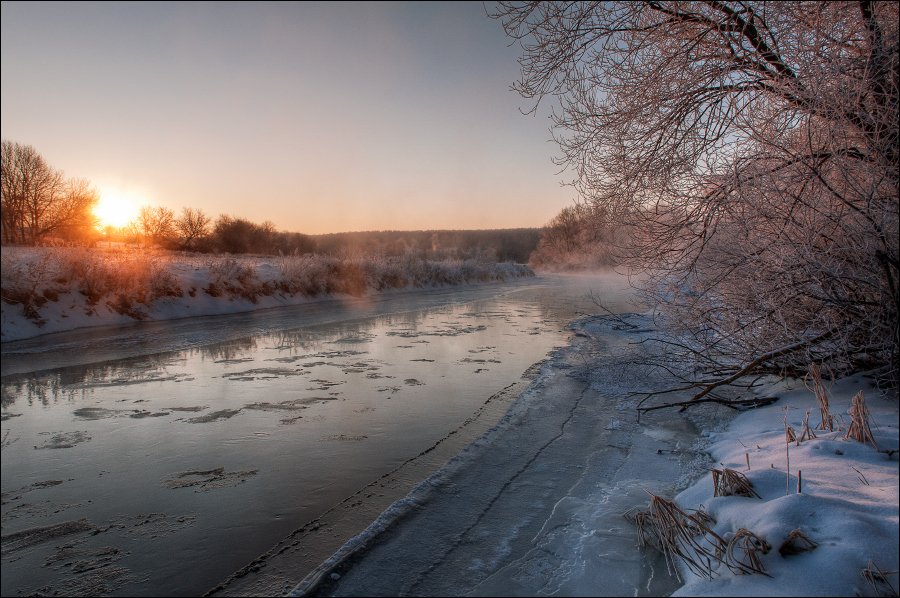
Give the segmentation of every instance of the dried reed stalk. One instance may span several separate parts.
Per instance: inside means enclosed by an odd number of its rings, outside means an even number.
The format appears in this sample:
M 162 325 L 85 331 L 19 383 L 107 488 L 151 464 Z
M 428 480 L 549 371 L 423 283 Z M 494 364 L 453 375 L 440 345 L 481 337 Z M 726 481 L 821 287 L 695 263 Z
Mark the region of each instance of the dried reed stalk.
M 820 366 L 815 363 L 810 363 L 809 372 L 804 381 L 808 389 L 813 391 L 819 404 L 821 419 L 817 429 L 832 431 L 834 430 L 834 417 L 830 414 L 829 407 L 829 401 L 825 385 L 822 380 L 822 374 Z M 812 388 L 810 388 L 810 379 L 812 382 Z
M 676 565 L 679 560 L 683 561 L 690 571 L 700 577 L 712 578 L 712 573 L 722 560 L 728 543 L 711 529 L 713 519 L 701 509 L 692 514 L 683 511 L 673 502 L 651 494 L 649 510 L 626 513 L 626 517 L 637 526 L 640 545 L 651 546 L 662 552 L 665 557 L 669 572 L 682 581 Z
M 792 426 L 786 425 L 785 427 L 785 431 L 786 443 L 797 442 L 797 438 L 795 430 Z
M 725 565 L 735 574 L 750 574 L 757 573 L 769 576 L 766 572 L 760 558 L 760 554 L 767 554 L 771 547 L 765 540 L 744 528 L 739 528 L 728 542 L 726 552 Z
M 723 468 L 722 470 L 716 469 L 711 470 L 714 488 L 714 496 L 740 496 L 761 498 L 753 488 L 752 484 L 746 476 L 738 471 L 727 468 Z
M 898 571 L 883 571 L 870 559 L 867 566 L 861 571 L 861 575 L 870 585 L 875 596 L 884 597 L 898 597 L 898 592 L 891 583 L 887 577 L 891 575 L 898 575 Z
M 789 451 L 790 443 L 796 441 L 796 435 L 793 428 L 787 424 L 787 412 L 788 408 L 786 405 L 783 409 L 783 421 L 785 432 L 786 465 L 786 495 L 790 495 L 790 458 Z
M 859 390 L 851 400 L 851 406 L 849 412 L 851 419 L 851 423 L 847 432 L 844 438 L 853 439 L 862 443 L 871 443 L 874 448 L 878 448 L 871 431 L 869 424 L 869 413 L 864 398 L 863 391 Z
M 817 547 L 817 543 L 808 537 L 802 530 L 798 528 L 789 533 L 786 539 L 779 548 L 779 552 L 782 556 L 786 556 L 799 554 L 813 550 Z
M 810 410 L 807 410 L 803 423 L 803 427 L 800 435 L 797 441 L 798 445 L 805 440 L 809 440 L 817 438 L 817 436 L 812 428 L 809 424 L 809 420 L 811 412 Z

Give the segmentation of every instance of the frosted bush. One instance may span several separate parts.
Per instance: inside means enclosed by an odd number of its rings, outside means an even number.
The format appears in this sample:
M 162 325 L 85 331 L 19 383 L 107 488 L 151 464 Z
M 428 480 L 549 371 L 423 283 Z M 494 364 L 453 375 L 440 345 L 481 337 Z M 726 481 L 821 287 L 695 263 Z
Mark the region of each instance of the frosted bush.
M 175 278 L 169 270 L 169 261 L 157 254 L 135 251 L 103 252 L 81 248 L 68 248 L 57 251 L 59 281 L 66 281 L 71 289 L 79 291 L 88 298 L 89 304 L 95 304 L 106 295 L 114 295 L 120 303 L 136 303 L 148 304 L 159 297 L 168 296 L 181 296 L 181 290 Z
M 277 282 L 280 289 L 290 294 L 300 293 L 309 296 L 313 296 L 326 292 L 329 273 L 335 266 L 337 259 L 325 256 L 309 254 L 299 255 L 295 253 L 282 256 L 280 264 L 280 271 L 281 277 Z
M 132 250 L 104 251 L 73 247 L 59 247 L 30 249 L 8 248 L 3 251 L 3 298 L 7 303 L 21 304 L 27 317 L 38 322 L 43 321 L 38 310 L 49 301 L 56 301 L 63 293 L 79 293 L 85 297 L 89 311 L 102 302 L 115 311 L 138 318 L 145 317 L 138 304 L 147 306 L 160 297 L 181 295 L 181 290 L 175 277 L 170 271 L 169 261 L 160 255 Z
M 21 304 L 26 316 L 32 319 L 39 319 L 38 309 L 48 298 L 42 291 L 52 279 L 50 253 L 44 253 L 32 259 L 23 259 L 9 251 L 2 253 L 2 283 L 0 283 L 0 295 L 4 302 L 12 304 Z M 48 297 L 52 297 L 56 294 L 51 290 Z
M 213 282 L 220 284 L 232 285 L 236 283 L 239 285 L 245 285 L 255 278 L 255 273 L 253 267 L 246 263 L 233 258 L 222 258 L 213 260 L 209 262 L 208 268 L 210 276 Z

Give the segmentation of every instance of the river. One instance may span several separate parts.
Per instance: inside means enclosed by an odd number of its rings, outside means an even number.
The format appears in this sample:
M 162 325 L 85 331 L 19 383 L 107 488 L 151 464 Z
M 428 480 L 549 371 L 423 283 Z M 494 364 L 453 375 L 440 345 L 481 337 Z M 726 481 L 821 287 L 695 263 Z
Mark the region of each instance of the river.
M 630 296 L 626 281 L 614 276 L 545 276 L 525 281 L 386 294 L 367 299 L 335 299 L 244 314 L 63 333 L 2 345 L 2 474 L 3 594 L 130 595 L 199 595 L 257 569 L 255 559 L 288 539 L 298 555 L 296 567 L 265 587 L 287 590 L 396 500 L 499 420 L 534 375 L 534 364 L 567 341 L 566 323 L 582 312 L 596 311 L 595 298 L 616 309 L 627 309 Z

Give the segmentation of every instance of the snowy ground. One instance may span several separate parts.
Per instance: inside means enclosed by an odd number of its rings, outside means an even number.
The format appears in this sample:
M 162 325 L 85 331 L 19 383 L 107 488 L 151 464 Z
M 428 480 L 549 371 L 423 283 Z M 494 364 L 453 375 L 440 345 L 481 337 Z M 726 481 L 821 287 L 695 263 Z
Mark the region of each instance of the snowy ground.
M 495 428 L 382 514 L 366 531 L 353 539 L 295 588 L 291 595 L 665 595 L 675 590 L 676 595 L 893 595 L 887 587 L 873 588 L 861 574 L 871 560 L 897 588 L 898 532 L 898 460 L 898 405 L 896 395 L 881 395 L 864 375 L 847 378 L 830 389 L 831 409 L 842 429 L 790 446 L 790 478 L 786 474 L 784 414 L 799 436 L 807 409 L 818 413 L 814 394 L 799 384 L 784 382 L 763 390 L 781 397 L 775 404 L 740 415 L 723 430 L 730 411 L 705 407 L 689 410 L 690 421 L 675 412 L 646 414 L 638 423 L 630 391 L 664 383 L 640 366 L 635 344 L 646 332 L 617 331 L 601 318 L 586 318 L 577 323 L 573 346 L 558 352 Z M 704 507 L 715 520 L 714 530 L 727 542 L 742 527 L 756 533 L 770 548 L 758 558 L 767 575 L 733 575 L 724 564 L 716 566 L 711 580 L 694 576 L 679 562 L 680 581 L 655 549 L 638 547 L 637 532 L 622 513 L 647 507 L 649 492 L 670 498 L 680 490 L 676 501 L 686 510 Z M 861 388 L 866 394 L 878 448 L 844 439 L 850 396 Z M 721 464 L 744 472 L 762 498 L 714 497 L 709 469 Z M 816 544 L 815 550 L 794 554 L 779 549 L 796 528 Z M 797 470 L 803 470 L 802 494 L 796 488 Z M 702 431 L 698 439 L 692 421 Z
M 767 575 L 732 575 L 725 566 L 719 566 L 711 581 L 683 572 L 687 584 L 675 594 L 681 596 L 896 596 L 898 585 L 898 397 L 880 393 L 865 374 L 842 379 L 830 389 L 830 412 L 838 417 L 835 431 L 813 430 L 817 438 L 786 443 L 784 416 L 800 438 L 806 413 L 813 428 L 821 421 L 815 395 L 797 381 L 775 383 L 760 392 L 781 397 L 777 403 L 742 414 L 731 423 L 725 432 L 710 434 L 710 453 L 716 462 L 745 474 L 761 498 L 736 496 L 714 497 L 710 475 L 676 497 L 682 508 L 703 508 L 717 521 L 713 529 L 727 541 L 742 527 L 763 538 L 770 548 L 758 557 Z M 851 420 L 848 414 L 851 396 L 862 389 L 871 417 L 871 426 L 876 446 L 845 438 Z M 818 546 L 813 550 L 796 554 L 784 547 L 790 533 L 798 529 Z M 885 573 L 894 590 L 876 579 L 874 587 L 861 573 L 872 564 Z M 800 492 L 797 487 L 799 473 L 802 480 Z

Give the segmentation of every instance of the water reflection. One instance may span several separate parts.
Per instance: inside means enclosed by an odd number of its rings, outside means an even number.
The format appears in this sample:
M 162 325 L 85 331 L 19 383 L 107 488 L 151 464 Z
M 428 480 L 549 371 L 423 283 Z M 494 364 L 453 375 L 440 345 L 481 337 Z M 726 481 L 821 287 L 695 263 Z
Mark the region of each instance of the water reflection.
M 555 288 L 536 301 L 507 297 L 332 323 L 286 326 L 281 330 L 155 354 L 2 377 L 3 535 L 30 529 L 49 529 L 58 536 L 35 540 L 33 549 L 3 553 L 2 594 L 76 593 L 161 594 L 201 594 L 296 529 L 313 520 L 360 489 L 428 451 L 438 442 L 467 442 L 459 431 L 486 412 L 496 419 L 503 413 L 483 409 L 488 399 L 520 380 L 525 371 L 567 336 L 561 330 L 568 317 Z M 106 577 L 80 573 L 75 563 L 92 561 Z M 137 522 L 147 520 L 152 534 L 139 536 Z M 313 555 L 328 548 L 313 546 L 303 549 Z M 65 558 L 53 556 L 66 545 Z M 115 557 L 96 556 L 113 549 Z M 90 584 L 102 577 L 103 587 Z
M 383 335 L 404 343 L 394 347 L 408 349 L 429 343 L 433 337 L 453 337 L 487 330 L 487 326 L 472 320 L 498 320 L 514 329 L 524 327 L 528 333 L 537 332 L 554 317 L 549 308 L 536 304 L 528 311 L 452 311 L 453 317 L 423 324 L 430 314 L 419 312 L 392 314 L 363 321 L 285 331 L 206 345 L 179 352 L 163 353 L 94 364 L 56 369 L 36 374 L 4 376 L 2 383 L 2 406 L 6 408 L 14 405 L 17 399 L 24 399 L 29 406 L 36 403 L 46 406 L 54 402 L 82 400 L 90 396 L 94 389 L 106 386 L 120 386 L 152 383 L 192 381 L 191 365 L 197 358 L 223 366 L 260 361 L 258 354 L 264 351 L 276 351 L 280 356 L 264 360 L 291 363 L 300 358 L 334 358 L 364 355 L 367 351 L 358 349 L 373 342 L 378 336 L 373 329 L 384 329 Z M 256 368 L 224 374 L 230 380 L 300 375 L 298 371 L 281 368 Z M 330 364 L 346 369 L 347 364 Z M 520 322 L 524 315 L 530 320 Z

